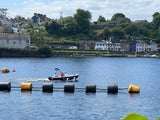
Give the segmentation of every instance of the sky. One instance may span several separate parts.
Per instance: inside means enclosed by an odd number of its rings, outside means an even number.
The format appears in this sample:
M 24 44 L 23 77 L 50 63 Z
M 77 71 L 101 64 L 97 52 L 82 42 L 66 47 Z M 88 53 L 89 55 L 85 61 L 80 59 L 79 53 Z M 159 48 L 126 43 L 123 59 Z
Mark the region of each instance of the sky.
M 146 20 L 150 22 L 152 21 L 152 15 L 156 12 L 160 12 L 160 1 L 158 0 L 1 0 L 0 4 L 0 8 L 8 8 L 7 15 L 12 18 L 18 15 L 22 16 L 26 18 L 28 17 L 30 18 L 36 13 L 46 14 L 48 18 L 59 19 L 60 17 L 60 12 L 62 12 L 62 17 L 72 16 L 75 14 L 77 9 L 81 9 L 88 10 L 91 12 L 92 17 L 91 21 L 97 21 L 99 16 L 101 15 L 101 16 L 105 17 L 106 20 L 110 20 L 115 13 L 123 13 L 126 17 L 131 19 L 132 21 L 139 20 Z

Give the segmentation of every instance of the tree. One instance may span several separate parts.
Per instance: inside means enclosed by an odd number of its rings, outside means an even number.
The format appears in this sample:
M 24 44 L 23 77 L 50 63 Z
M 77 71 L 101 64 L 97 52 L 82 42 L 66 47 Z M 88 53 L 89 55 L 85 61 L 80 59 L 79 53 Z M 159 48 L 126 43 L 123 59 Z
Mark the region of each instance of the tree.
M 90 24 L 91 14 L 87 9 L 86 11 L 82 9 L 77 9 L 76 14 L 74 14 L 74 19 L 76 20 L 78 28 L 78 31 L 81 33 L 88 33 L 90 28 Z
M 120 28 L 115 28 L 111 29 L 111 33 L 113 37 L 114 36 L 117 37 L 121 39 L 125 38 L 125 32 L 124 31 L 119 29 Z
M 25 18 L 19 15 L 17 15 L 17 17 L 16 15 L 14 19 L 20 20 L 25 19 Z
M 31 42 L 36 44 L 37 46 L 41 46 L 45 44 L 45 36 L 47 36 L 47 33 L 45 27 L 41 26 L 42 27 L 35 27 L 27 29 L 28 32 L 31 38 Z
M 106 22 L 106 19 L 102 16 L 100 15 L 98 19 L 98 23 L 101 23 Z
M 74 18 L 70 16 L 68 17 L 62 18 L 61 22 L 60 25 L 61 23 L 61 28 L 63 32 L 64 33 L 70 35 L 75 34 L 77 31 L 77 24 Z
M 108 39 L 111 34 L 110 30 L 106 27 L 105 27 L 103 31 L 103 39 Z
M 126 18 L 124 14 L 120 13 L 117 13 L 113 15 L 111 19 L 111 20 L 119 22 L 122 20 L 124 20 Z
M 156 28 L 157 30 L 159 26 L 160 28 L 160 13 L 159 12 L 155 12 L 152 16 L 153 18 L 152 23 L 153 21 L 153 24 Z
M 59 34 L 60 28 L 60 26 L 56 20 L 53 20 L 49 22 L 44 22 L 44 24 L 43 24 L 46 29 L 48 33 L 53 34 Z

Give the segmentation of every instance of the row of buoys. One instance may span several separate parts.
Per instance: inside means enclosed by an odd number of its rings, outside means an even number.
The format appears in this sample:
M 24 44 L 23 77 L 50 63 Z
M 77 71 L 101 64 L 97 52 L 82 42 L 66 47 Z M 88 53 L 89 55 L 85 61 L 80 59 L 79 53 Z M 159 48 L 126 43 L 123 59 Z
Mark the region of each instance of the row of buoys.
M 119 89 L 117 85 L 107 86 L 107 89 L 96 89 L 96 85 L 89 84 L 85 86 L 87 87 L 85 88 L 75 88 L 75 85 L 73 84 L 64 84 L 64 88 L 61 88 L 53 87 L 53 83 L 44 83 L 42 86 L 43 93 L 44 92 L 53 92 L 53 89 L 64 89 L 64 92 L 68 92 L 72 93 L 75 92 L 75 89 L 85 89 L 85 92 L 88 93 L 96 93 L 96 90 L 107 90 L 107 93 L 111 93 L 115 94 L 118 93 L 118 90 L 127 89 L 128 89 L 128 92 L 131 93 L 139 93 L 140 91 L 140 87 L 136 86 L 131 84 L 129 87 L 130 88 L 121 88 Z M 10 91 L 11 89 L 11 84 L 10 82 L 0 82 L 0 91 L 4 91 L 5 90 Z M 32 83 L 28 83 L 24 82 L 22 83 L 21 84 L 21 90 L 33 91 L 32 90 Z M 12 87 L 13 88 L 19 88 L 17 87 Z M 35 86 L 34 88 L 36 88 Z M 39 86 L 38 88 L 40 88 Z
M 4 73 L 9 73 L 10 71 L 10 70 L 4 67 L 4 68 L 1 69 L 1 72 Z M 15 72 L 15 69 L 12 69 L 12 72 Z

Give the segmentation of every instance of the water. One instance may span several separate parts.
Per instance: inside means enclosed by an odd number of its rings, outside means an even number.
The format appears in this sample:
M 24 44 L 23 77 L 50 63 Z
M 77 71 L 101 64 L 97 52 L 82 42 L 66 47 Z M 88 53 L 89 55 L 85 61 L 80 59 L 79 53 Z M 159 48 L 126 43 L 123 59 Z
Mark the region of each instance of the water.
M 64 93 L 63 90 L 57 90 L 52 93 L 43 93 L 41 88 L 37 89 L 33 88 L 32 92 L 21 92 L 20 88 L 12 88 L 10 92 L 0 92 L 0 119 L 19 120 L 23 119 L 30 120 L 32 119 L 37 120 L 41 119 L 68 120 L 76 120 L 74 119 L 83 120 L 87 119 L 90 120 L 117 120 L 121 119 L 126 115 L 131 112 L 135 112 L 139 114 L 147 116 L 150 119 L 157 119 L 160 115 L 160 98 L 159 94 L 160 88 L 160 80 L 159 76 L 160 70 L 160 59 L 156 58 L 97 58 L 95 57 L 91 58 L 0 58 L 0 69 L 5 67 L 11 70 L 16 68 L 16 72 L 11 72 L 6 74 L 0 73 L 0 82 L 11 82 L 12 86 L 20 86 L 22 82 L 32 82 L 33 87 L 42 87 L 42 83 L 49 83 L 47 77 L 53 75 L 55 71 L 56 66 L 69 74 L 81 74 L 78 78 L 78 82 L 73 82 L 75 85 L 75 87 L 80 87 L 85 88 L 85 84 L 96 84 L 97 88 L 102 88 L 106 89 L 108 85 L 113 85 L 115 82 L 119 88 L 128 88 L 130 84 L 134 84 L 141 87 L 140 94 L 128 94 L 127 90 L 119 90 L 118 94 L 115 95 L 104 92 L 98 92 L 95 94 L 86 94 L 85 91 L 78 91 L 78 90 L 74 93 Z M 66 82 L 52 82 L 55 87 L 63 87 Z

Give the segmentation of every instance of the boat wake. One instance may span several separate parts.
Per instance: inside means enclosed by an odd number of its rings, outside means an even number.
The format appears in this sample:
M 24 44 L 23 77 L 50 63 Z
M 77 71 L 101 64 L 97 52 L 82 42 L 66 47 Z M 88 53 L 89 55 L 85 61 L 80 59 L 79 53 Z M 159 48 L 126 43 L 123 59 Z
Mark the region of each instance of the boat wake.
M 51 81 L 47 79 L 49 78 L 0 78 L 0 81 L 5 82 L 30 82 L 43 81 Z

